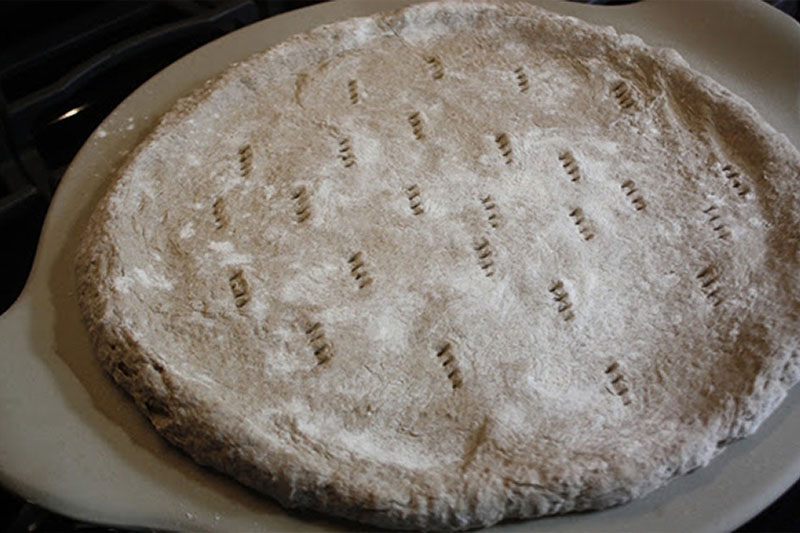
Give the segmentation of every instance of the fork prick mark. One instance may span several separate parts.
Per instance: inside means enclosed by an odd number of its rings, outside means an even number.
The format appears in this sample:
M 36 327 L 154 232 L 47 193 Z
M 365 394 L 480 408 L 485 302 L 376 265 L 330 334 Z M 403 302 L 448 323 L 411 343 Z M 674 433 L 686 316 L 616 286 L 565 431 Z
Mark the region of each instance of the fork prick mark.
M 359 95 L 358 84 L 357 80 L 353 79 L 348 82 L 348 92 L 351 103 L 355 104 L 359 103 Z
M 241 176 L 245 178 L 249 176 L 252 170 L 252 166 L 253 152 L 251 147 L 249 144 L 240 148 L 238 152 L 239 156 L 239 172 Z
M 741 197 L 746 197 L 750 191 L 750 188 L 742 181 L 742 177 L 739 171 L 731 164 L 727 164 L 721 168 L 724 175 L 733 189 L 735 190 L 737 195 Z
M 437 352 L 437 358 L 442 361 L 442 365 L 447 373 L 447 377 L 451 382 L 453 390 L 462 386 L 463 379 L 453 352 L 452 345 L 448 342 L 441 347 Z
M 632 180 L 628 180 L 621 184 L 621 188 L 625 195 L 629 198 L 631 203 L 636 211 L 640 211 L 644 210 L 647 205 L 643 197 L 639 194 L 634 182 Z
M 411 126 L 414 135 L 417 140 L 423 140 L 425 136 L 423 130 L 422 119 L 419 112 L 415 112 L 409 115 L 408 120 Z
M 635 105 L 631 89 L 625 81 L 619 81 L 612 86 L 612 93 L 620 107 L 624 110 L 629 109 Z
M 608 377 L 608 381 L 606 387 L 607 391 L 621 398 L 623 405 L 629 405 L 633 399 L 624 376 L 621 371 L 619 364 L 615 360 L 605 371 Z
M 436 80 L 442 79 L 444 75 L 444 69 L 440 59 L 434 56 L 426 56 L 424 59 L 427 64 L 430 71 L 432 77 Z
M 581 208 L 577 207 L 571 211 L 569 215 L 573 222 L 577 227 L 579 233 L 586 242 L 590 240 L 595 236 L 587 221 Z
M 333 348 L 331 343 L 326 338 L 323 326 L 320 322 L 315 322 L 305 330 L 308 343 L 312 350 L 313 354 L 317 360 L 317 364 L 322 364 L 330 360 L 333 356 Z
M 351 144 L 350 138 L 346 137 L 339 140 L 339 146 L 338 157 L 343 163 L 346 168 L 350 168 L 356 164 L 356 161 Z
M 414 215 L 421 215 L 424 211 L 422 204 L 421 196 L 419 188 L 416 184 L 410 186 L 405 189 L 409 201 L 409 205 Z
M 495 273 L 495 265 L 492 257 L 494 252 L 491 245 L 485 237 L 475 244 L 474 249 L 478 257 L 479 265 L 487 277 L 492 277 Z
M 489 194 L 481 199 L 484 208 L 487 212 L 488 216 L 488 221 L 491 227 L 495 229 L 499 227 L 500 220 L 500 216 L 497 209 L 497 206 L 493 198 Z
M 511 142 L 508 135 L 505 133 L 500 133 L 495 136 L 495 142 L 503 157 L 506 165 L 510 165 L 513 162 Z
M 572 182 L 577 182 L 581 177 L 580 168 L 573 154 L 569 150 L 561 153 L 558 157 L 563 169 L 569 176 Z
M 302 223 L 307 221 L 311 217 L 312 213 L 311 207 L 307 191 L 305 186 L 299 186 L 291 196 L 295 203 L 295 208 L 294 212 L 295 216 L 295 221 L 298 223 Z
M 727 227 L 722 221 L 721 215 L 719 214 L 719 210 L 716 205 L 712 205 L 702 210 L 707 216 L 707 221 L 717 237 L 722 240 L 727 240 L 731 235 L 731 234 Z
M 249 302 L 250 298 L 249 286 L 245 278 L 242 270 L 237 270 L 233 275 L 229 277 L 229 284 L 234 298 L 234 302 L 237 308 L 241 308 Z
M 705 295 L 706 299 L 710 302 L 713 307 L 719 306 L 724 300 L 721 294 L 719 280 L 720 282 L 720 275 L 714 265 L 709 265 L 702 270 L 696 277 L 700 285 L 701 292 Z
M 562 281 L 557 281 L 550 287 L 549 291 L 552 295 L 555 302 L 558 303 L 557 311 L 562 317 L 564 321 L 571 321 L 574 317 L 574 313 L 572 310 L 572 304 L 569 299 L 569 295 L 566 290 Z
M 529 81 L 527 75 L 521 66 L 514 69 L 514 73 L 516 77 L 518 87 L 520 88 L 520 92 L 524 93 L 529 90 Z
M 212 210 L 215 221 L 215 229 L 220 230 L 224 228 L 227 224 L 227 218 L 225 212 L 225 204 L 223 199 L 219 196 L 212 205 Z
M 358 289 L 363 289 L 370 285 L 373 281 L 366 269 L 364 264 L 362 252 L 359 251 L 352 255 L 348 261 L 350 268 L 350 272 L 353 277 L 357 281 Z

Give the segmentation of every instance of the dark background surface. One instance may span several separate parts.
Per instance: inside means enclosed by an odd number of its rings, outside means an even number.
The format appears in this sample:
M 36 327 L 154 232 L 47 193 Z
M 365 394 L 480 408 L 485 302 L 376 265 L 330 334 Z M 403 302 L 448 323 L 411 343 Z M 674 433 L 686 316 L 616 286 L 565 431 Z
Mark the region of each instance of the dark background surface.
M 158 2 L 0 2 L 0 251 L 0 314 L 7 309 L 22 290 L 30 268 L 47 206 L 67 166 L 88 136 L 118 103 L 154 74 L 192 50 L 235 29 L 281 12 L 317 3 L 313 0 L 183 0 Z M 0 488 L 0 532 L 127 531 L 78 521 L 52 513 Z M 800 483 L 796 484 L 771 506 L 743 527 L 739 531 L 800 531 Z M 800 21 L 800 1 L 774 0 L 769 3 Z M 619 4 L 627 1 L 591 0 L 596 4 Z

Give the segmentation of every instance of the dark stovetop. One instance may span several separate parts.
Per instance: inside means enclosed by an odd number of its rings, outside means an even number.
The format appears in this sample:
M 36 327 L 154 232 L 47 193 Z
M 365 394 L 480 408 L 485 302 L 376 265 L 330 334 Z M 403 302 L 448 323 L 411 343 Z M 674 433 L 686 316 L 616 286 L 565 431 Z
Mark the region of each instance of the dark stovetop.
M 22 289 L 29 272 L 47 206 L 67 166 L 91 132 L 127 96 L 151 76 L 190 51 L 233 30 L 275 14 L 312 4 L 319 0 L 176 0 L 168 1 L 90 2 L 0 2 L 0 250 L 5 250 L 0 266 L 0 314 L 8 308 Z M 47 531 L 122 531 L 114 528 L 80 522 L 50 512 L 0 489 L 0 531 L 14 532 Z M 773 505 L 740 529 L 744 531 L 800 531 L 800 515 L 795 510 L 800 500 L 800 482 Z M 800 2 L 772 0 L 772 4 L 800 21 Z M 613 0 L 592 0 L 597 4 L 627 3 Z

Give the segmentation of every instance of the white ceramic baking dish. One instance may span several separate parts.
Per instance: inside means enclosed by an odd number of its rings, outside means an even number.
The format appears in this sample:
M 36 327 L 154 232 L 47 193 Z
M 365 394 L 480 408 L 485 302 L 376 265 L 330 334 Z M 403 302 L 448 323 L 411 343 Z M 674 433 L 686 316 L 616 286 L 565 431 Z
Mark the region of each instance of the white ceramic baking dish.
M 290 513 L 229 479 L 198 466 L 164 442 L 96 363 L 78 314 L 74 287 L 73 252 L 84 223 L 124 157 L 152 128 L 157 118 L 180 97 L 233 62 L 319 24 L 409 4 L 410 0 L 339 0 L 268 19 L 221 38 L 174 63 L 128 97 L 95 131 L 72 162 L 50 206 L 30 279 L 18 301 L 0 319 L 0 483 L 32 501 L 75 518 L 112 524 L 182 530 L 225 531 L 322 531 L 350 529 L 353 525 L 305 513 Z M 800 147 L 800 24 L 760 1 L 716 2 L 675 2 L 651 0 L 626 6 L 602 7 L 562 2 L 537 1 L 552 10 L 639 35 L 651 44 L 675 48 L 697 69 L 708 74 L 749 101 L 779 131 Z M 800 477 L 800 390 L 795 390 L 754 436 L 733 445 L 708 467 L 678 479 L 645 499 L 607 511 L 501 525 L 496 531 L 569 530 L 688 531 L 731 530 L 756 514 Z

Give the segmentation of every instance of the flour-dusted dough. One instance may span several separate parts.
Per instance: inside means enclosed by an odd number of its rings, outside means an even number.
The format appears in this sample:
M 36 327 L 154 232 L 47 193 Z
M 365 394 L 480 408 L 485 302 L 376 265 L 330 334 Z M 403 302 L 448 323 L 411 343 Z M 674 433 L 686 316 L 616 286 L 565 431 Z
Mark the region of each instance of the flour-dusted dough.
M 98 357 L 117 382 L 130 393 L 161 434 L 202 463 L 219 469 L 293 507 L 308 507 L 365 522 L 397 528 L 468 528 L 502 520 L 607 507 L 628 501 L 708 462 L 732 440 L 752 433 L 798 379 L 800 154 L 745 102 L 691 69 L 674 51 L 647 47 L 639 39 L 519 3 L 441 2 L 324 26 L 238 64 L 175 106 L 129 160 L 91 220 L 77 258 L 80 304 Z

